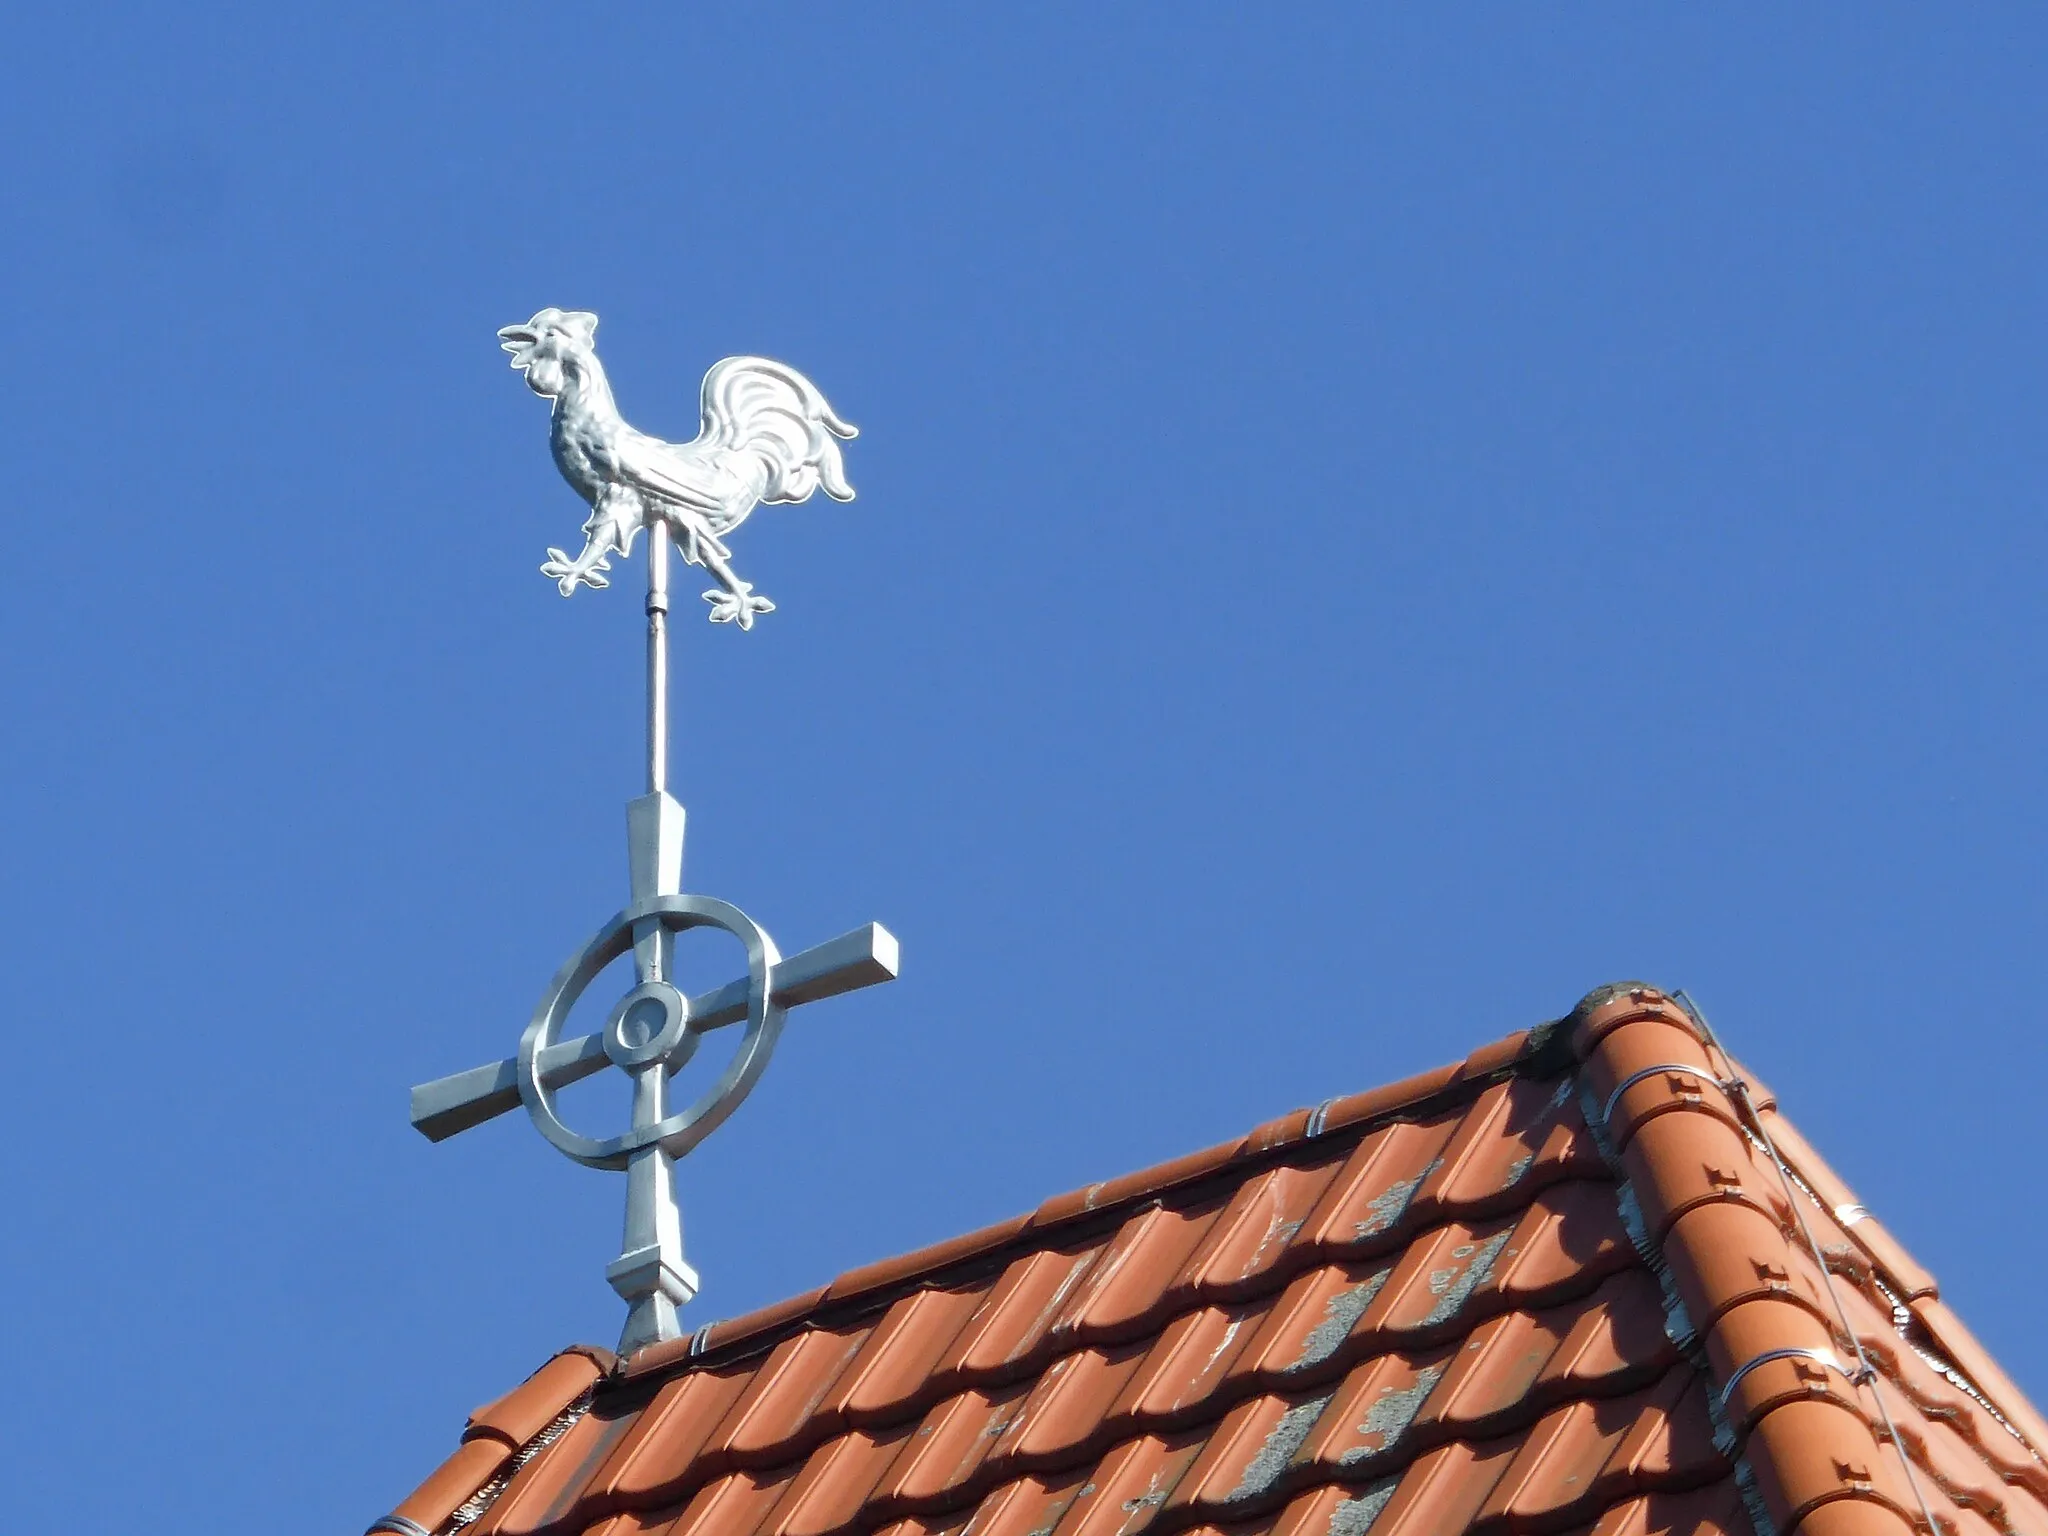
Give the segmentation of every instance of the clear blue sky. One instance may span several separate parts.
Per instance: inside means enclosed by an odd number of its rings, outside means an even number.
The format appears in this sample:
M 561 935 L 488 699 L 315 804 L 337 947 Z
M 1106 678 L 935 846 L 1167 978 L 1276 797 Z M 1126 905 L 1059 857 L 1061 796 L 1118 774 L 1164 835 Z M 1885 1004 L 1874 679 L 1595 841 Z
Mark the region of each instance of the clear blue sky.
M 492 332 L 546 304 L 591 308 L 628 416 L 685 435 L 708 362 L 744 350 L 795 361 L 864 432 L 848 454 L 858 502 L 766 509 L 738 537 L 743 566 L 782 607 L 751 634 L 680 620 L 680 791 L 691 809 L 690 884 L 743 904 L 791 950 L 877 917 L 904 940 L 901 983 L 798 1015 L 760 1092 L 685 1168 L 696 1321 L 732 1314 L 1314 1102 L 1449 1060 L 1624 975 L 1686 986 L 2027 1387 L 2048 1395 L 2041 1224 L 2044 349 L 2047 22 L 2033 8 L 1368 11 L 1364 8 L 491 6 L 29 8 L 10 19 L 0 229 L 10 576 L 0 594 L 0 947 L 8 980 L 5 1467 L 13 1528 L 358 1531 L 452 1449 L 464 1414 L 571 1341 L 611 1341 L 620 1180 L 567 1165 L 518 1116 L 434 1148 L 405 1125 L 407 1086 L 511 1051 L 540 987 L 623 897 L 622 802 L 638 789 L 638 577 L 564 603 L 535 567 L 583 515 L 545 458 L 543 408 L 507 369 Z

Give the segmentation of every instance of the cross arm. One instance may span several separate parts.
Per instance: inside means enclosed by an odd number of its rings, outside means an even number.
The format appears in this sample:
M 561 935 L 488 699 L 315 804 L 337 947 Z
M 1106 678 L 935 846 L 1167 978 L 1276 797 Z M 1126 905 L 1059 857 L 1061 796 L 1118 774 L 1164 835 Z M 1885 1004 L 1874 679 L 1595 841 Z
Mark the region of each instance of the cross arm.
M 786 1007 L 820 1000 L 894 979 L 898 973 L 898 941 L 885 927 L 871 923 L 777 963 L 770 972 L 770 998 Z M 411 1124 L 431 1141 L 441 1141 L 520 1106 L 518 1058 L 509 1058 L 419 1085 L 411 1090 Z M 594 1075 L 609 1064 L 601 1032 L 559 1042 L 538 1054 L 539 1077 L 552 1090 Z M 747 1014 L 747 982 L 742 978 L 689 1000 L 688 1015 L 693 1032 L 741 1022 Z

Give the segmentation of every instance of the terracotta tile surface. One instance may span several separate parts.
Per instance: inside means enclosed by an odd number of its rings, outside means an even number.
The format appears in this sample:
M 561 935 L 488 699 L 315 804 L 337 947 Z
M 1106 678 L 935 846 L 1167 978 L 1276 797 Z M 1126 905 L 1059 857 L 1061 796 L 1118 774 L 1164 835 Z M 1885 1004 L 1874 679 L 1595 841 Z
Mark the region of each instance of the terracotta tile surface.
M 830 1286 L 618 1362 L 602 1350 L 568 1351 L 471 1419 L 460 1446 L 382 1528 L 436 1536 L 1435 1536 L 1485 1532 L 1862 1536 L 1938 1528 L 1949 1536 L 2048 1536 L 2047 1428 L 1939 1299 L 1937 1283 L 1874 1220 L 1680 1003 L 1649 987 L 1603 987 L 1559 1023 L 1486 1047 L 1462 1064 L 1270 1122 L 1238 1141 L 1049 1200 L 1032 1215 L 842 1276 Z

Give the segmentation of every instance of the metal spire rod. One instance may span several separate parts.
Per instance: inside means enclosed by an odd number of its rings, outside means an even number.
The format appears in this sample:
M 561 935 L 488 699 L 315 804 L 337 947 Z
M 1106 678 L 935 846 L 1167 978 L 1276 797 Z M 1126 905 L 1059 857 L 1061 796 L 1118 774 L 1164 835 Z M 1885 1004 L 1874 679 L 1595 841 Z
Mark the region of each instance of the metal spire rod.
M 627 1159 L 627 1198 L 622 1251 L 606 1275 L 630 1309 L 621 1347 L 625 1351 L 679 1335 L 678 1309 L 695 1295 L 699 1282 L 695 1270 L 684 1261 L 681 1216 L 671 1153 L 657 1143 L 635 1148 Z M 647 614 L 648 779 L 646 796 L 628 808 L 629 855 L 634 899 L 679 893 L 684 812 L 667 792 L 669 732 L 669 658 L 667 625 L 671 535 L 665 521 L 656 520 L 649 531 Z M 634 924 L 637 993 L 659 988 L 642 1009 L 657 1018 L 677 995 L 672 985 L 674 935 L 655 920 Z M 669 1062 L 658 1057 L 628 1068 L 633 1083 L 632 1124 L 636 1131 L 652 1130 L 668 1118 Z M 686 1004 L 677 1016 L 678 1024 L 687 1021 Z M 640 1025 L 651 1038 L 654 1024 Z
M 668 713 L 668 647 L 667 624 L 671 535 L 666 521 L 657 520 L 651 528 L 648 565 L 647 622 L 648 794 L 659 794 L 667 790 L 669 734 Z

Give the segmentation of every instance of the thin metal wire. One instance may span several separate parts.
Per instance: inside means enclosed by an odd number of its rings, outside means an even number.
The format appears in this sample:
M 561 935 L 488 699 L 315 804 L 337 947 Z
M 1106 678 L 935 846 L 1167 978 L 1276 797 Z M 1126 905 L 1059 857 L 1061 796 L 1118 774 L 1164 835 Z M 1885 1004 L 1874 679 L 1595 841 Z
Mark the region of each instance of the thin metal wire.
M 1746 1081 L 1735 1069 L 1735 1065 L 1704 1013 L 1684 990 L 1671 994 L 1699 1028 L 1712 1050 L 1719 1056 L 1725 1076 L 1722 1087 L 1738 1096 L 1780 1179 L 1787 1202 L 1841 1322 L 1842 1333 L 1856 1357 L 1857 1369 L 1851 1379 L 1853 1386 L 1867 1386 L 1932 1536 L 1941 1536 L 1942 1530 L 1882 1393 L 1877 1388 L 1877 1372 L 1854 1329 L 1835 1280 L 1806 1216 L 1791 1174 L 1757 1108 Z

